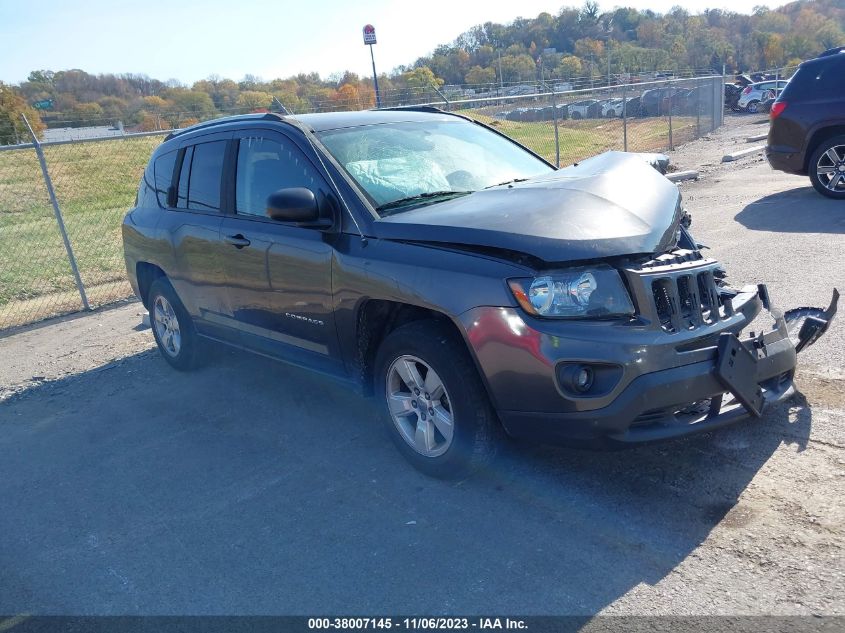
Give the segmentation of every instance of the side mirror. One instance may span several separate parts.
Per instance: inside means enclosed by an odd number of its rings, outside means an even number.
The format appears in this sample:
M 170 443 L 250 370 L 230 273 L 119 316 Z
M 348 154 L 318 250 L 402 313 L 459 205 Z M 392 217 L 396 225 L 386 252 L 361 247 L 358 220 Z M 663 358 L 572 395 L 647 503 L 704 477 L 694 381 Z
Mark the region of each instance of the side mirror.
M 266 214 L 269 218 L 280 221 L 301 223 L 316 222 L 319 218 L 319 206 L 314 193 L 309 189 L 301 187 L 280 189 L 269 196 L 266 205 Z

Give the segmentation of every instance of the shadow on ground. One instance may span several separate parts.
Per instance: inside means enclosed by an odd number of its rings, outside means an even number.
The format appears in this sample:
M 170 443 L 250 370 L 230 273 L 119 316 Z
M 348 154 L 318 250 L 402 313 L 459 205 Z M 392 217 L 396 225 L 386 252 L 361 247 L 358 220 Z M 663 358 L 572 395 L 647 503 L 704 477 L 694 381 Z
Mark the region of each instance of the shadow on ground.
M 824 197 L 809 185 L 769 195 L 749 204 L 735 216 L 736 220 L 748 229 L 778 232 L 811 233 L 845 233 L 845 205 L 840 201 Z
M 318 376 L 243 353 L 219 351 L 214 365 L 192 374 L 175 373 L 152 351 L 84 374 L 39 386 L 0 404 L 0 587 L 0 612 L 43 614 L 198 614 L 382 613 L 593 614 L 641 583 L 656 583 L 679 565 L 729 512 L 756 473 L 781 443 L 807 444 L 812 416 L 802 400 L 771 411 L 765 418 L 712 435 L 609 454 L 512 444 L 494 465 L 466 482 L 446 483 L 426 478 L 408 467 L 384 435 L 373 404 Z

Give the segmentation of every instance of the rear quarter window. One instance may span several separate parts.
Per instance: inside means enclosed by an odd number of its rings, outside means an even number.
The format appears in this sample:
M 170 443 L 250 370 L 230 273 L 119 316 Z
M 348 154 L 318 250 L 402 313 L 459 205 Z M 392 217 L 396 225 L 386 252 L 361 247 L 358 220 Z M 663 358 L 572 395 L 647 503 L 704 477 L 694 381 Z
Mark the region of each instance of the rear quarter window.
M 837 97 L 845 100 L 845 55 L 839 54 L 837 58 L 820 63 L 814 63 L 801 66 L 796 73 L 789 81 L 783 92 L 783 100 L 792 99 L 798 101 L 825 98 Z
M 174 150 L 163 154 L 156 158 L 154 168 L 154 175 L 156 195 L 158 203 L 161 207 L 167 207 L 167 195 L 169 187 L 172 185 L 173 175 L 178 151 Z

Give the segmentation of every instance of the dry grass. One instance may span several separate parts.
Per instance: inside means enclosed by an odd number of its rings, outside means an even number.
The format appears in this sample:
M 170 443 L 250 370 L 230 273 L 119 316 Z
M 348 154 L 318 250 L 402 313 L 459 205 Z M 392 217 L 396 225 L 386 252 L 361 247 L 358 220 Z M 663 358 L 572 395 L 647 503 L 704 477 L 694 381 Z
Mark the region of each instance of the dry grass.
M 151 153 L 163 137 L 142 137 L 93 143 L 51 146 L 45 147 L 45 155 L 70 239 L 92 304 L 99 305 L 127 296 L 128 288 L 125 278 L 120 227 L 123 216 L 132 204 L 142 172 Z M 71 270 L 34 149 L 0 152 L 0 328 L 78 309 L 80 304 Z

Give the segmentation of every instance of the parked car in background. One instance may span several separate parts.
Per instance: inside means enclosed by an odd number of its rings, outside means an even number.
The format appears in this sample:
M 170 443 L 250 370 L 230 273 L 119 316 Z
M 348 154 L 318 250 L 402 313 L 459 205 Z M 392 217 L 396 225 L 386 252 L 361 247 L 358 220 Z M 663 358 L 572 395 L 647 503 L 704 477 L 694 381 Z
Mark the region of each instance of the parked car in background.
M 516 108 L 507 113 L 506 120 L 511 121 L 522 121 L 526 120 L 526 116 L 527 108 Z
M 275 114 L 244 115 L 200 124 L 170 134 L 154 151 L 122 227 L 126 268 L 132 288 L 150 312 L 154 339 L 164 360 L 178 370 L 192 369 L 201 359 L 203 342 L 214 340 L 320 372 L 378 399 L 385 430 L 404 457 L 424 473 L 457 478 L 483 466 L 493 455 L 502 434 L 552 441 L 578 440 L 599 448 L 637 444 L 719 429 L 791 397 L 797 356 L 782 312 L 771 309 L 765 285 L 728 286 L 719 263 L 701 251 L 689 231 L 678 188 L 639 156 L 612 151 L 560 170 L 517 143 L 479 123 L 454 114 L 411 108 L 282 116 Z M 754 320 L 766 310 L 777 327 L 761 332 Z M 349 416 L 339 411 L 337 433 L 348 433 Z M 294 388 L 282 373 L 274 383 L 278 389 Z M 758 337 L 740 334 L 754 321 Z M 361 452 L 361 471 L 371 468 Z
M 616 113 L 618 108 L 618 112 L 621 113 L 622 107 L 622 98 L 613 98 L 602 103 L 601 110 L 601 116 L 604 118 L 613 118 L 620 115 Z
M 671 87 L 665 87 L 646 90 L 641 96 L 640 116 L 661 116 L 669 113 L 669 101 L 665 101 L 680 92 L 682 89 Z
M 766 155 L 771 167 L 789 173 L 808 175 L 813 186 L 818 192 L 830 198 L 845 200 L 845 46 L 823 52 L 819 57 L 803 62 L 772 105 Z
M 635 117 L 640 115 L 641 105 L 641 96 L 637 96 L 630 98 L 625 107 L 625 115 L 628 117 Z
M 712 84 L 706 83 L 695 87 L 689 90 L 685 98 L 684 109 L 684 114 L 706 116 L 712 116 L 714 109 L 714 88 Z
M 678 115 L 686 113 L 688 109 L 688 101 L 691 90 L 682 88 L 674 91 L 667 92 L 662 100 L 660 114 L 669 114 Z
M 621 117 L 623 114 L 623 105 L 625 105 L 625 112 L 626 116 L 636 116 L 638 111 L 639 97 L 629 97 L 624 100 L 620 98 L 611 99 L 602 106 L 602 116 L 608 118 Z M 636 111 L 634 111 L 634 103 L 636 100 Z
M 569 118 L 569 109 L 567 104 L 557 104 L 555 107 L 557 111 L 557 118 L 565 120 L 565 119 Z
M 770 113 L 772 106 L 776 99 L 775 92 L 771 90 L 766 92 L 763 99 L 758 106 L 758 112 L 763 113 Z
M 612 98 L 601 98 L 594 103 L 589 106 L 587 112 L 589 118 L 602 118 L 603 114 L 604 106 L 609 102 L 613 100 Z
M 780 93 L 787 84 L 787 80 L 774 80 L 760 82 L 748 85 L 743 89 L 738 101 L 738 107 L 750 113 L 756 113 L 758 110 L 759 103 L 765 99 L 767 92 L 773 91 L 776 97 Z
M 589 117 L 589 108 L 598 102 L 596 99 L 586 99 L 568 105 L 569 118 L 577 120 L 587 118 Z
M 724 83 L 724 102 L 725 108 L 734 111 L 739 111 L 738 102 L 742 92 L 742 87 L 735 84 Z

